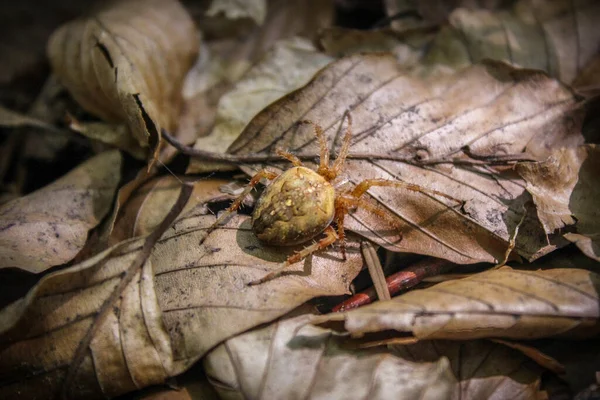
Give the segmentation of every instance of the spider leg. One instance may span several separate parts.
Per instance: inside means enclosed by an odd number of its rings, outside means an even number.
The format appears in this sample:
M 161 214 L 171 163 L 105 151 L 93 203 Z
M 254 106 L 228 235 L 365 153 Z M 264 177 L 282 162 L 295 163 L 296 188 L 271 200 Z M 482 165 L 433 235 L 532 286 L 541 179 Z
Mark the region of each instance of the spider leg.
M 319 143 L 320 151 L 320 163 L 317 171 L 320 175 L 328 177 L 330 175 L 329 158 L 329 150 L 326 137 L 323 130 L 321 126 L 309 120 L 304 120 L 300 122 L 309 124 L 313 126 L 316 137 Z
M 360 198 L 367 190 L 374 186 L 390 186 L 403 188 L 411 191 L 438 195 L 444 197 L 462 205 L 464 202 L 446 194 L 435 190 L 425 188 L 418 185 L 407 183 L 407 182 L 383 179 L 368 179 L 361 182 L 352 190 L 351 195 L 356 198 Z
M 239 209 L 242 203 L 245 198 L 258 183 L 264 178 L 271 180 L 279 176 L 275 173 L 264 169 L 256 173 L 251 179 L 249 183 L 241 194 L 234 201 L 219 217 L 212 226 L 208 229 L 207 234 L 210 233 L 217 227 L 227 218 L 234 212 Z
M 287 151 L 278 148 L 277 150 L 276 148 L 276 153 L 280 156 L 286 159 L 291 162 L 294 166 L 298 167 L 299 166 L 303 166 L 302 162 L 299 158 L 292 154 Z
M 395 227 L 398 231 L 398 234 L 401 235 L 400 229 L 404 228 L 400 225 L 399 221 L 379 206 L 363 198 L 351 197 L 346 195 L 342 195 L 336 200 L 340 203 L 343 203 L 346 210 L 349 208 L 355 208 L 360 207 L 365 209 L 387 221 L 391 225 Z
M 339 153 L 331 169 L 333 174 L 334 179 L 341 171 L 349 151 L 352 134 L 352 119 L 351 114 L 347 113 L 348 122 L 345 134 L 343 139 L 341 148 Z
M 251 286 L 260 284 L 276 278 L 280 276 L 286 268 L 293 264 L 302 260 L 313 253 L 329 246 L 335 242 L 338 238 L 338 236 L 333 228 L 330 226 L 323 232 L 326 236 L 319 241 L 307 247 L 291 256 L 285 261 L 281 267 L 270 272 L 263 277 L 247 284 Z
M 337 232 L 339 239 L 340 247 L 342 255 L 344 262 L 346 259 L 346 246 L 345 239 L 344 220 L 345 216 L 348 212 L 348 208 L 343 202 L 336 199 L 335 208 L 335 217 L 334 217 L 337 227 Z

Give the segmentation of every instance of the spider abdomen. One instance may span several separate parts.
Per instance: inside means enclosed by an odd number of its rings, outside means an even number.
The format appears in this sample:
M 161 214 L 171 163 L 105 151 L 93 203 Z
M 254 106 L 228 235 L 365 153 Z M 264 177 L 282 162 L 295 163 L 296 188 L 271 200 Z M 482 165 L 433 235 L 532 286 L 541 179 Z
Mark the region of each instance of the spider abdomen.
M 311 239 L 320 233 L 331 224 L 335 213 L 335 191 L 332 185 L 315 171 L 304 167 L 293 167 L 283 173 L 266 188 L 256 205 L 252 218 L 252 228 L 257 237 L 265 243 L 276 245 L 295 245 Z

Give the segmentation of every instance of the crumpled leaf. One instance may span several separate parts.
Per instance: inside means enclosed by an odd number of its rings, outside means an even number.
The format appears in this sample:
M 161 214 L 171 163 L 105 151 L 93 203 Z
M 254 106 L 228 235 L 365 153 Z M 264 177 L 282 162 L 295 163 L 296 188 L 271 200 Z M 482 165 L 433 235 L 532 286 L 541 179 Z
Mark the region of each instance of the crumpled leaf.
M 589 201 L 588 205 L 579 204 L 578 211 L 583 214 L 590 213 L 592 217 L 587 220 L 597 219 L 593 193 L 598 190 L 592 184 L 596 183 L 592 174 L 587 175 L 588 182 L 582 183 L 579 178 L 582 165 L 587 158 L 589 151 L 593 154 L 598 153 L 594 144 L 577 148 L 561 148 L 552 153 L 548 159 L 538 163 L 521 163 L 516 166 L 517 170 L 527 183 L 527 189 L 531 194 L 536 205 L 538 216 L 546 231 L 551 232 L 575 223 L 573 216 L 574 212 L 570 209 L 574 202 Z M 572 199 L 574 188 L 578 183 L 580 189 L 578 199 Z M 587 233 L 594 233 L 589 228 Z M 586 192 L 582 194 L 582 189 Z
M 195 148 L 223 153 L 239 135 L 251 119 L 266 106 L 290 92 L 306 84 L 317 71 L 333 60 L 331 57 L 319 52 L 315 48 L 308 40 L 300 38 L 294 38 L 277 42 L 264 58 L 248 71 L 241 80 L 237 82 L 231 90 L 220 98 L 217 111 L 216 124 L 210 135 L 197 139 L 194 145 Z M 193 159 L 188 169 L 187 173 L 197 173 L 206 171 L 205 161 Z
M 351 241 L 347 261 L 342 261 L 340 252 L 335 250 L 317 253 L 313 257 L 292 266 L 282 277 L 261 285 L 247 286 L 248 282 L 260 277 L 269 269 L 275 267 L 297 248 L 282 249 L 262 246 L 250 229 L 249 217 L 234 216 L 227 225 L 215 230 L 206 238 L 206 230 L 215 220 L 214 216 L 188 216 L 181 217 L 161 238 L 139 274 L 126 288 L 109 317 L 97 327 L 88 353 L 77 370 L 77 385 L 66 391 L 71 397 L 114 396 L 155 383 L 182 372 L 218 343 L 241 332 L 274 319 L 316 296 L 344 294 L 363 264 L 355 241 Z M 73 267 L 47 276 L 24 298 L 5 308 L 0 314 L 0 336 L 3 346 L 0 350 L 0 398 L 17 398 L 49 397 L 57 392 L 77 346 L 92 324 L 98 309 L 119 283 L 124 273 L 138 254 L 143 238 L 124 242 Z
M 465 340 L 492 337 L 520 339 L 531 339 L 557 336 L 575 338 L 592 337 L 600 332 L 600 300 L 599 296 L 600 276 L 590 271 L 578 269 L 552 269 L 544 271 L 522 271 L 504 268 L 488 271 L 463 279 L 444 282 L 423 290 L 415 290 L 388 301 L 374 303 L 348 312 L 315 317 L 315 322 L 320 323 L 327 321 L 344 321 L 345 330 L 358 337 L 367 333 L 389 330 L 412 333 L 418 339 L 444 339 Z
M 447 341 L 426 341 L 411 345 L 358 349 L 349 347 L 344 337 L 328 329 L 305 325 L 309 316 L 305 315 L 274 323 L 230 339 L 209 353 L 204 362 L 209 379 L 213 380 L 222 398 L 247 398 L 282 399 L 286 398 L 387 399 L 449 399 L 453 398 L 470 399 L 497 398 L 534 399 L 539 390 L 541 369 L 532 363 L 522 354 L 502 345 L 481 341 L 459 343 Z
M 118 151 L 109 151 L 101 154 L 84 163 L 63 177 L 43 188 L 24 197 L 16 199 L 0 207 L 0 268 L 16 267 L 32 272 L 41 272 L 50 267 L 64 263 L 74 258 L 86 243 L 88 231 L 96 226 L 110 210 L 113 196 L 120 180 L 122 157 Z
M 223 12 L 228 19 L 237 19 L 247 17 L 251 18 L 259 25 L 263 25 L 267 12 L 267 4 L 266 0 L 246 0 L 242 2 L 234 0 L 213 0 L 210 7 L 206 13 L 209 16 L 214 16 L 222 12 Z
M 76 20 L 64 25 L 54 32 L 48 43 L 48 55 L 54 71 L 82 107 L 108 122 L 127 124 L 131 134 L 142 148 L 151 147 L 151 152 L 157 151 L 161 129 L 174 130 L 180 113 L 182 84 L 186 73 L 193 63 L 198 51 L 198 37 L 193 22 L 183 7 L 176 0 L 127 0 L 117 2 L 88 18 Z
M 540 221 L 550 229 L 560 229 L 566 224 L 573 224 L 573 216 L 577 219 L 576 232 L 569 232 L 563 236 L 574 243 L 588 256 L 600 262 L 600 213 L 597 206 L 599 193 L 598 176 L 600 176 L 600 165 L 599 161 L 600 149 L 592 144 L 573 149 L 559 149 L 547 160 L 541 163 L 525 163 L 518 166 L 518 171 L 527 182 L 527 189 L 532 195 L 536 204 Z
M 299 317 L 274 323 L 262 328 L 232 338 L 209 353 L 204 363 L 209 378 L 219 383 L 216 387 L 222 398 L 281 399 L 311 399 L 320 398 L 343 399 L 449 399 L 456 382 L 447 359 L 443 358 L 422 363 L 411 362 L 382 350 L 373 349 L 354 351 L 343 348 L 343 337 L 323 328 L 305 326 L 309 316 L 305 315 Z
M 425 80 L 408 75 L 390 55 L 370 54 L 351 56 L 332 63 L 318 73 L 308 85 L 269 106 L 255 117 L 227 152 L 235 155 L 258 154 L 275 156 L 276 147 L 307 155 L 319 155 L 318 145 L 312 127 L 297 122 L 308 119 L 322 125 L 331 148 L 339 149 L 345 123 L 344 112 L 349 111 L 354 122 L 350 153 L 344 172 L 352 184 L 374 178 L 400 180 L 445 193 L 465 202 L 460 211 L 453 201 L 431 195 L 390 187 L 373 187 L 368 193 L 400 224 L 403 239 L 398 243 L 397 228 L 361 208 L 346 218 L 348 228 L 392 250 L 425 254 L 459 263 L 496 262 L 503 259 L 510 238 L 521 221 L 525 206 L 531 199 L 522 180 L 511 170 L 491 168 L 484 159 L 528 155 L 525 151 L 534 143 L 535 157 L 546 158 L 544 151 L 557 145 L 572 146 L 582 143 L 581 119 L 563 118 L 582 106 L 570 90 L 541 72 L 513 69 L 505 64 L 488 61 L 471 67 L 454 75 Z M 521 225 L 515 251 L 531 261 L 563 244 L 559 238 L 548 237 L 534 214 L 529 211 Z M 262 166 L 245 169 L 251 174 Z

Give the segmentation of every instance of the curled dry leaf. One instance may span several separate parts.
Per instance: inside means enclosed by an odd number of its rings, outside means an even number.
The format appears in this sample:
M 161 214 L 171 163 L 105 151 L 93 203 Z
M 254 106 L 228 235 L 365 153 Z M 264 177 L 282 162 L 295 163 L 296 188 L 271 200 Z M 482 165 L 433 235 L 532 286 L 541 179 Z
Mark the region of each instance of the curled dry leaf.
M 599 231 L 593 228 L 593 221 L 599 221 L 594 201 L 597 190 L 598 173 L 600 165 L 594 161 L 599 152 L 595 145 L 587 145 L 576 148 L 561 148 L 554 151 L 547 160 L 537 163 L 521 163 L 517 165 L 517 170 L 527 183 L 527 189 L 531 194 L 536 205 L 538 216 L 548 233 L 575 223 L 573 216 L 576 212 L 572 209 L 576 208 L 583 221 L 577 224 L 577 229 L 581 228 L 585 232 L 592 234 Z M 578 190 L 575 192 L 576 185 Z
M 351 241 L 346 263 L 337 251 L 320 252 L 304 262 L 290 267 L 290 271 L 280 278 L 259 286 L 247 286 L 248 282 L 263 276 L 267 269 L 278 267 L 294 249 L 267 248 L 262 246 L 251 231 L 248 217 L 236 216 L 225 226 L 215 230 L 206 237 L 206 230 L 216 221 L 213 216 L 187 217 L 183 216 L 159 241 L 141 270 L 125 289 L 106 320 L 94 328 L 94 319 L 100 307 L 121 281 L 123 274 L 138 255 L 143 239 L 126 241 L 78 265 L 47 276 L 24 298 L 10 305 L 0 313 L 0 340 L 3 344 L 0 354 L 0 397 L 5 399 L 20 398 L 46 398 L 59 390 L 80 341 L 93 328 L 94 334 L 88 351 L 75 374 L 77 384 L 67 390 L 72 397 L 93 396 L 114 396 L 164 380 L 185 370 L 213 347 L 224 340 L 260 324 L 271 321 L 316 296 L 344 294 L 362 265 L 356 242 Z
M 204 363 L 209 378 L 219 383 L 215 386 L 223 398 L 278 399 L 299 398 L 306 399 L 325 398 L 348 399 L 493 399 L 536 399 L 539 392 L 541 369 L 522 354 L 505 346 L 484 341 L 473 341 L 461 343 L 446 341 L 426 341 L 411 345 L 358 349 L 350 348 L 345 337 L 327 329 L 305 325 L 309 317 L 307 315 L 280 321 L 230 339 L 209 353 Z
M 263 328 L 243 334 L 229 340 L 211 352 L 205 360 L 205 368 L 210 378 L 220 383 L 216 387 L 222 398 L 277 399 L 315 399 L 320 398 L 343 399 L 450 399 L 457 380 L 453 375 L 447 359 L 441 358 L 427 362 L 415 363 L 396 356 L 385 350 L 373 349 L 353 351 L 343 348 L 344 338 L 329 330 L 306 325 L 309 316 L 301 316 L 296 318 L 280 321 Z
M 600 330 L 600 277 L 593 272 L 577 269 L 553 269 L 545 271 L 521 271 L 505 267 L 500 269 L 480 273 L 464 279 L 444 282 L 426 289 L 413 291 L 388 301 L 376 303 L 344 313 L 315 317 L 315 322 L 344 321 L 346 330 L 357 337 L 366 333 L 390 330 L 412 333 L 417 339 L 449 339 L 464 340 L 491 337 L 529 339 L 559 336 L 576 338 L 596 336 Z
M 161 128 L 173 131 L 176 127 L 181 105 L 181 90 L 184 77 L 195 59 L 199 45 L 198 36 L 193 22 L 183 7 L 175 0 L 128 0 L 114 3 L 89 18 L 76 20 L 62 26 L 49 38 L 48 55 L 54 71 L 83 108 L 109 122 L 126 123 L 141 148 L 152 147 L 151 152 L 157 151 Z
M 562 228 L 566 224 L 573 224 L 573 216 L 577 219 L 576 232 L 571 232 L 564 235 L 567 239 L 575 243 L 588 256 L 600 262 L 600 215 L 597 205 L 599 190 L 600 163 L 599 159 L 600 149 L 595 145 L 587 145 L 576 148 L 565 148 L 555 151 L 549 159 L 541 163 L 525 163 L 518 166 L 518 171 L 527 182 L 527 189 L 532 195 L 536 204 L 540 221 L 554 229 Z
M 395 228 L 362 209 L 347 217 L 347 227 L 390 249 L 430 255 L 457 263 L 496 262 L 503 259 L 509 240 L 523 216 L 524 205 L 531 201 L 523 180 L 511 170 L 493 168 L 486 162 L 529 156 L 524 152 L 533 141 L 539 157 L 546 157 L 539 149 L 582 143 L 581 119 L 573 120 L 564 116 L 581 105 L 569 89 L 540 72 L 514 69 L 502 63 L 488 62 L 473 66 L 453 75 L 425 81 L 407 74 L 390 55 L 371 54 L 347 57 L 329 65 L 316 75 L 308 85 L 269 106 L 255 117 L 227 152 L 235 155 L 254 154 L 273 155 L 277 147 L 306 155 L 319 155 L 318 144 L 311 127 L 297 122 L 308 119 L 322 125 L 330 147 L 339 149 L 343 132 L 345 111 L 349 111 L 353 120 L 353 136 L 345 171 L 351 183 L 356 184 L 366 179 L 400 180 L 444 193 L 466 203 L 460 210 L 453 201 L 433 195 L 390 187 L 373 187 L 368 192 L 402 227 L 403 238 L 399 243 Z M 527 213 L 516 242 L 516 252 L 529 259 L 534 259 L 554 249 L 556 245 L 533 213 Z
M 37 191 L 3 205 L 0 209 L 0 267 L 16 267 L 32 272 L 41 272 L 52 266 L 62 264 L 73 259 L 86 243 L 88 231 L 96 226 L 110 210 L 113 197 L 120 179 L 122 157 L 118 151 L 110 151 L 99 155 L 86 162 L 53 183 Z
M 198 149 L 219 152 L 224 152 L 239 135 L 251 119 L 266 106 L 290 92 L 306 84 L 318 70 L 333 60 L 331 57 L 319 52 L 315 48 L 308 40 L 300 38 L 295 38 L 277 42 L 264 58 L 248 71 L 241 80 L 236 83 L 232 90 L 222 96 L 219 102 L 217 113 L 216 125 L 209 136 L 199 138 L 193 146 Z M 206 163 L 201 160 L 192 160 L 188 169 L 188 173 L 204 172 Z

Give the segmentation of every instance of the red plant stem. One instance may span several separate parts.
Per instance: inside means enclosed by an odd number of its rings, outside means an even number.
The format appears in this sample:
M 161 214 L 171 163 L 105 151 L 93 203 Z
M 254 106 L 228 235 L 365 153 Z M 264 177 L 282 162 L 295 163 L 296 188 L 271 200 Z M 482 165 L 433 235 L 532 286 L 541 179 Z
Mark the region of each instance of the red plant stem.
M 454 266 L 454 264 L 446 260 L 434 258 L 430 257 L 409 266 L 403 270 L 389 276 L 385 279 L 391 296 L 399 292 L 410 288 L 416 285 L 426 278 L 446 272 Z M 378 299 L 374 288 L 370 287 L 346 300 L 334 307 L 331 312 L 340 312 L 359 307 L 371 303 Z

